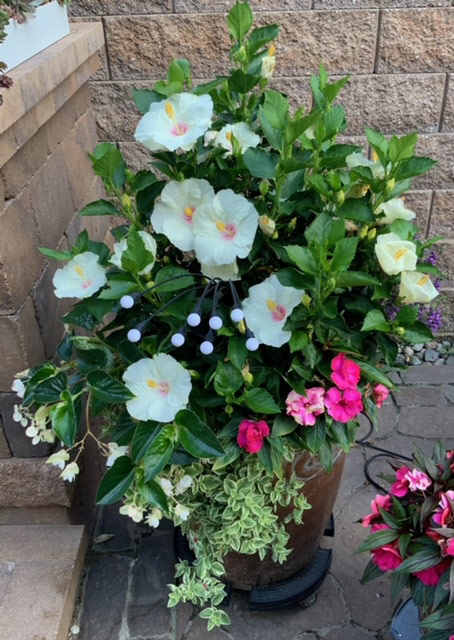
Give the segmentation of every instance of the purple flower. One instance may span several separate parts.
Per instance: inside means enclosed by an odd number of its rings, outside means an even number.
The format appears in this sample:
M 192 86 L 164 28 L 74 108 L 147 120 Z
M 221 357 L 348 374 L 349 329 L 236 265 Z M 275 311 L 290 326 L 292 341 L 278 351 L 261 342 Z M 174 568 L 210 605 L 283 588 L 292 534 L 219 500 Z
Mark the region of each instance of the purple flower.
M 443 317 L 441 309 L 434 309 L 430 306 L 427 316 L 426 321 L 429 327 L 433 333 L 437 333 L 441 329 L 443 325 Z
M 428 263 L 434 266 L 438 264 L 439 258 L 439 257 L 436 251 L 432 250 L 431 250 L 427 256 L 425 258 Z

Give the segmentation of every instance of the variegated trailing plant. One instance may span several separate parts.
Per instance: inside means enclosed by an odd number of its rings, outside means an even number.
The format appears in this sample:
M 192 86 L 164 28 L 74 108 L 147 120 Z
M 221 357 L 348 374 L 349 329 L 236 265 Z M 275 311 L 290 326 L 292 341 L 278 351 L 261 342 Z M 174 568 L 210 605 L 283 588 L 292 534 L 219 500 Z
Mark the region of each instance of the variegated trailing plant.
M 54 276 L 55 295 L 80 299 L 63 319 L 67 330 L 58 350 L 58 362 L 48 362 L 20 375 L 13 386 L 24 397 L 14 416 L 34 441 L 58 442 L 59 448 L 48 461 L 61 467 L 63 479 L 75 479 L 86 439 L 93 436 L 107 459 L 108 470 L 98 490 L 99 505 L 123 500 L 122 512 L 155 528 L 164 515 L 183 527 L 197 558 L 193 566 L 178 564 L 179 585 L 171 587 L 169 605 L 188 600 L 201 605 L 210 629 L 229 621 L 219 606 L 224 596 L 222 558 L 230 550 L 271 555 L 282 563 L 289 553 L 287 531 L 275 512 L 279 505 L 293 505 L 289 517 L 300 523 L 307 505 L 298 479 L 283 472 L 297 451 L 310 451 L 330 471 L 335 451 L 353 446 L 361 411 L 373 420 L 393 384 L 387 374 L 393 367 L 400 342 L 425 342 L 433 337 L 420 308 L 438 294 L 429 277 L 440 273 L 425 257 L 435 240 L 422 240 L 401 197 L 415 177 L 432 168 L 434 161 L 415 155 L 416 134 L 388 138 L 369 128 L 366 133 L 375 158 L 370 161 L 357 146 L 335 141 L 347 128 L 344 108 L 336 100 L 348 77 L 331 83 L 323 66 L 310 80 L 315 105 L 311 111 L 291 110 L 287 96 L 268 87 L 276 59 L 277 25 L 254 28 L 249 4 L 238 1 L 228 15 L 232 72 L 209 83 L 193 87 L 188 60 L 173 60 L 166 79 L 133 94 L 142 117 L 135 138 L 151 150 L 151 170 L 131 171 L 117 146 L 103 142 L 91 154 L 94 172 L 102 179 L 109 197 L 87 205 L 79 214 L 109 216 L 119 222 L 113 229 L 114 248 L 90 239 L 85 230 L 67 252 L 41 249 L 46 256 L 67 262 Z M 102 417 L 102 436 L 93 432 L 92 419 Z M 399 308 L 389 312 L 390 298 Z

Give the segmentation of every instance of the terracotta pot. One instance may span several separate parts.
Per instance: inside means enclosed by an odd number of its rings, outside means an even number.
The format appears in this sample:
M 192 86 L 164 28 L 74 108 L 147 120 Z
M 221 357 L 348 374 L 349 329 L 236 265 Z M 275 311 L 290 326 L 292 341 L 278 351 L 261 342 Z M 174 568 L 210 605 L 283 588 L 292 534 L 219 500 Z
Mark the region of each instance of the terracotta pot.
M 286 476 L 294 471 L 298 477 L 304 480 L 305 484 L 301 491 L 313 508 L 304 512 L 302 525 L 298 525 L 292 521 L 285 526 L 290 536 L 288 545 L 293 551 L 283 565 L 273 562 L 269 554 L 262 562 L 257 554 L 249 555 L 231 551 L 224 559 L 228 580 L 236 588 L 248 590 L 255 586 L 273 584 L 289 578 L 309 564 L 318 548 L 332 512 L 339 488 L 345 460 L 345 454 L 339 450 L 334 459 L 333 471 L 328 474 L 323 468 L 317 458 L 306 451 L 296 455 L 294 461 L 286 466 Z M 283 520 L 293 507 L 279 507 L 277 513 Z

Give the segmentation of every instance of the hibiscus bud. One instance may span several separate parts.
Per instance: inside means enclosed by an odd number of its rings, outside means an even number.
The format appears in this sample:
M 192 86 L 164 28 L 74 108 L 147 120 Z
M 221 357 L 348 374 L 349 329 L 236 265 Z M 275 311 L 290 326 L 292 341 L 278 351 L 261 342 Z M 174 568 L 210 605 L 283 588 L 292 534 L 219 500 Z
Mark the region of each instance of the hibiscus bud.
M 274 221 L 266 215 L 261 215 L 259 218 L 259 226 L 262 232 L 268 237 L 272 237 L 275 231 L 276 225 Z
M 225 412 L 229 415 L 231 415 L 232 414 L 234 409 L 233 408 L 231 405 L 227 405 L 225 408 Z
M 302 297 L 302 301 L 303 305 L 307 308 L 309 308 L 310 305 L 312 300 L 311 296 L 307 295 L 309 294 L 304 294 Z
M 391 179 L 387 181 L 385 188 L 385 194 L 387 195 L 391 193 L 394 190 L 395 186 L 395 180 L 396 179 L 392 178 Z
M 295 217 L 291 219 L 288 225 L 288 231 L 292 231 L 296 227 L 297 219 L 296 217 Z
M 346 231 L 351 232 L 357 231 L 358 229 L 358 228 L 357 224 L 350 220 L 345 220 L 345 227 Z
M 376 228 L 373 228 L 368 232 L 367 237 L 369 240 L 373 240 L 376 236 Z
M 345 199 L 345 192 L 341 190 L 342 191 L 338 191 L 335 195 L 335 200 L 337 205 L 340 206 L 344 203 Z
M 121 200 L 123 207 L 126 211 L 130 211 L 131 207 L 131 198 L 128 194 L 124 193 L 121 199 Z
M 397 335 L 404 336 L 406 331 L 404 327 L 396 327 L 394 331 Z
M 146 288 L 150 288 L 154 286 L 155 282 L 154 281 L 150 279 L 146 284 Z
M 361 230 L 359 234 L 359 236 L 362 240 L 363 239 L 367 236 L 369 229 L 368 225 L 365 225 Z
M 241 320 L 238 324 L 238 329 L 241 334 L 245 334 L 246 330 L 246 326 L 244 320 Z
M 247 53 L 245 47 L 242 45 L 239 49 L 235 56 L 236 60 L 242 63 L 246 62 L 247 58 Z
M 200 373 L 196 370 L 189 370 L 189 375 L 190 373 L 191 378 L 195 379 L 199 379 L 200 377 Z
M 260 192 L 263 197 L 268 193 L 269 189 L 269 181 L 265 179 L 261 181 L 259 187 Z
M 278 231 L 275 231 L 272 236 L 271 236 L 273 240 L 274 240 L 278 239 L 279 235 Z
M 167 263 L 168 265 L 171 261 L 170 257 L 166 255 L 166 256 L 163 257 L 163 263 L 167 265 Z
M 248 363 L 242 368 L 242 373 L 243 379 L 246 385 L 249 386 L 253 383 L 253 376 L 250 372 Z

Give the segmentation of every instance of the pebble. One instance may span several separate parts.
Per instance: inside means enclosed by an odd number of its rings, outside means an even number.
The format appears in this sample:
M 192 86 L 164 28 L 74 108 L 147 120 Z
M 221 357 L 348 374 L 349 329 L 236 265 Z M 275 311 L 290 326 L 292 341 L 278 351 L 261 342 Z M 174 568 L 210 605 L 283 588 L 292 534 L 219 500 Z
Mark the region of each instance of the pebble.
M 444 365 L 445 363 L 445 361 L 441 358 L 437 359 L 434 363 L 434 365 Z
M 405 355 L 409 356 L 413 356 L 415 352 L 414 351 L 410 346 L 406 346 L 404 350 Z
M 436 349 L 438 344 L 436 341 L 433 341 L 426 343 L 426 345 L 425 345 L 427 349 Z
M 453 355 L 449 355 L 446 361 L 446 364 L 450 365 L 454 365 L 454 357 Z
M 420 343 L 413 345 L 413 349 L 415 352 L 419 352 L 424 348 L 424 344 Z
M 422 361 L 417 356 L 413 356 L 411 359 L 410 364 L 414 366 L 417 366 L 422 364 Z M 397 362 L 397 359 L 396 360 Z
M 400 353 L 397 356 L 395 361 L 397 365 L 404 365 L 406 364 L 406 360 L 404 355 Z
M 439 358 L 439 352 L 434 349 L 431 348 L 426 350 L 424 354 L 424 360 L 427 362 L 434 362 L 438 360 Z

